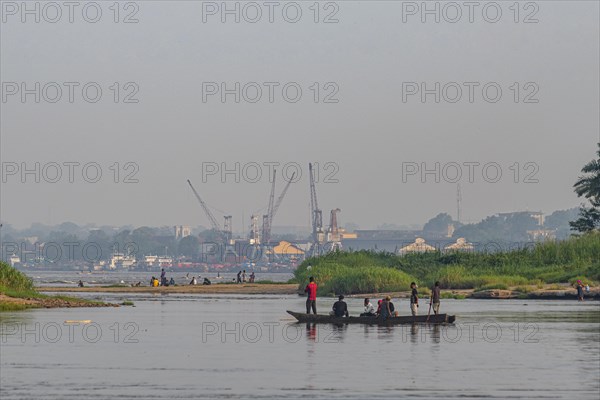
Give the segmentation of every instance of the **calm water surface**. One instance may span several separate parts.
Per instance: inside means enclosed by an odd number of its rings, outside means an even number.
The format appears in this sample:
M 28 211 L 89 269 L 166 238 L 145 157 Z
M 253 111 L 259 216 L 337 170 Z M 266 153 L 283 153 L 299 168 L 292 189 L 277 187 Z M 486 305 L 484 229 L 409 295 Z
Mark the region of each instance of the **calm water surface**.
M 598 399 L 600 392 L 600 304 L 596 302 L 505 300 L 447 300 L 442 303 L 443 311 L 458 315 L 456 326 L 427 327 L 332 326 L 297 324 L 285 313 L 286 309 L 303 310 L 305 299 L 295 296 L 219 296 L 141 294 L 132 296 L 89 294 L 90 297 L 114 301 L 133 300 L 136 306 L 105 309 L 34 310 L 0 315 L 2 331 L 1 342 L 0 378 L 2 399 L 144 399 L 247 398 L 324 399 L 469 398 Z M 360 311 L 361 299 L 347 299 L 353 315 Z M 326 312 L 333 300 L 321 298 L 318 302 L 321 312 Z M 64 320 L 93 320 L 87 325 L 66 325 Z M 396 306 L 406 313 L 409 309 L 406 300 L 395 300 Z

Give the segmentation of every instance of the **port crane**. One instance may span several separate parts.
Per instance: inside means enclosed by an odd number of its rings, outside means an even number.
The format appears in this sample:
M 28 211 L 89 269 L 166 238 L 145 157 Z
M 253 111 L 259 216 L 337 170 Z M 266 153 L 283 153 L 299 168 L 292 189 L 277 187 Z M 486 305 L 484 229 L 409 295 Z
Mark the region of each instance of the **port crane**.
M 266 245 L 270 242 L 271 238 L 271 233 L 272 225 L 273 221 L 282 202 L 289 188 L 295 177 L 295 173 L 293 173 L 291 177 L 282 191 L 276 201 L 274 201 L 275 189 L 276 171 L 274 171 L 273 178 L 267 211 L 267 214 L 263 216 L 262 237 L 261 242 Z
M 224 216 L 224 228 L 221 227 L 212 213 L 206 204 L 202 199 L 188 178 L 187 182 L 204 211 L 209 220 L 213 230 L 218 233 L 220 238 L 223 240 L 224 244 L 228 245 L 231 244 L 232 238 L 232 216 L 228 215 Z
M 310 196 L 311 213 L 312 235 L 312 242 L 309 251 L 309 255 L 313 257 L 318 256 L 322 253 L 322 245 L 325 240 L 322 223 L 322 212 L 319 208 L 318 204 L 314 173 L 312 163 L 309 163 L 309 174 Z
M 254 215 L 251 216 L 250 243 L 254 246 L 251 255 L 251 259 L 263 258 L 269 254 L 269 247 L 271 239 L 271 231 L 273 222 L 279 208 L 290 186 L 294 179 L 296 174 L 294 172 L 277 199 L 275 201 L 276 169 L 273 172 L 273 177 L 266 214 L 262 215 L 262 224 L 260 237 L 258 234 L 258 216 Z M 256 256 L 260 250 L 260 257 Z
M 274 200 L 276 179 L 276 170 L 273 171 L 273 176 L 267 209 L 267 213 L 262 216 L 262 224 L 261 237 L 262 235 L 261 242 L 267 244 L 270 239 L 271 223 L 270 221 L 274 204 Z

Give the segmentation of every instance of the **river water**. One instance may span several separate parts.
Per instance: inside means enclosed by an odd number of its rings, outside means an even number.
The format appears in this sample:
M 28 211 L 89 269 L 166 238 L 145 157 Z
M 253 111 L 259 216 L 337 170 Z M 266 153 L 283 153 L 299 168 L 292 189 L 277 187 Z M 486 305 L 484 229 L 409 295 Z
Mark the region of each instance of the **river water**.
M 457 315 L 455 326 L 398 326 L 394 327 L 306 325 L 294 323 L 284 310 L 303 310 L 304 299 L 297 296 L 273 296 L 153 294 L 86 294 L 91 297 L 118 302 L 131 299 L 136 307 L 38 310 L 0 314 L 1 337 L 0 378 L 2 399 L 243 399 L 388 399 L 405 398 L 436 399 L 465 398 L 598 399 L 600 392 L 600 304 L 596 302 L 509 300 L 445 300 L 442 304 L 443 311 Z M 361 298 L 348 299 L 351 315 L 361 312 Z M 317 302 L 321 312 L 326 312 L 333 300 L 322 298 Z M 396 307 L 406 314 L 409 308 L 406 300 L 395 300 Z M 65 320 L 92 320 L 89 324 L 67 324 Z

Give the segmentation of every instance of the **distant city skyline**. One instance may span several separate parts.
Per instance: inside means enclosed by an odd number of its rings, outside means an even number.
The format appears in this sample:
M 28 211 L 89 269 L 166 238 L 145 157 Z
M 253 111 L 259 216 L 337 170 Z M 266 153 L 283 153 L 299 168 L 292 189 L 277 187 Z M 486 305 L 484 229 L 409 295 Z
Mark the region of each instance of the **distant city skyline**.
M 41 225 L 54 228 L 64 224 L 72 223 L 81 228 L 98 229 L 106 228 L 119 229 L 136 229 L 142 227 L 149 227 L 155 229 L 165 229 L 172 233 L 175 228 L 188 227 L 194 232 L 198 232 L 212 229 L 208 226 L 203 224 L 184 223 L 153 225 L 117 224 L 118 225 L 91 222 L 83 223 L 78 223 L 75 221 L 63 221 L 53 224 L 47 224 L 42 222 L 36 221 L 26 226 L 18 226 L 7 221 L 3 222 L 5 231 L 9 228 L 22 231 L 34 228 L 37 225 Z M 425 224 L 439 214 L 448 214 L 457 223 L 454 215 L 440 211 L 425 220 L 421 223 L 411 224 L 384 223 L 372 226 L 362 226 L 350 221 L 346 222 L 342 222 L 339 226 L 349 231 L 358 230 L 421 230 Z M 281 225 L 275 224 L 272 229 L 275 234 L 310 233 L 311 229 L 310 225 Z M 505 213 L 509 213 L 527 211 L 536 212 L 541 210 L 513 210 L 515 211 L 493 213 L 475 221 L 470 221 L 464 220 L 460 222 L 463 224 L 476 224 L 488 217 Z M 249 226 L 242 230 L 236 228 L 234 223 L 233 228 L 233 232 L 236 237 L 245 237 L 249 232 Z M 571 207 L 566 209 L 554 210 L 547 212 L 541 212 L 545 216 L 550 216 L 553 212 L 578 208 L 576 207 Z

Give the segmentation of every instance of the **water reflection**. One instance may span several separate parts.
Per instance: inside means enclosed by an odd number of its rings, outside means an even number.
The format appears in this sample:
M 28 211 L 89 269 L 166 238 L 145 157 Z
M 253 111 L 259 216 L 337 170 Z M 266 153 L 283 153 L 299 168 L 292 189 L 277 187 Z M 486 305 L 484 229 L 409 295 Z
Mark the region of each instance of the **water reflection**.
M 344 340 L 345 334 L 348 329 L 348 325 L 346 324 L 336 324 L 332 325 L 332 332 L 331 341 L 332 343 L 336 343 L 343 342 Z
M 317 340 L 317 325 L 314 323 L 306 323 L 306 336 L 309 341 L 313 341 L 313 342 Z
M 438 324 L 431 326 L 432 330 L 432 335 L 431 333 L 432 341 L 437 344 L 441 343 L 440 342 L 441 336 L 441 329 L 440 325 L 436 325 Z
M 37 317 L 29 311 L 21 311 L 19 312 L 0 312 L 0 323 L 26 323 L 35 319 Z
M 418 343 L 419 339 L 418 335 L 419 331 L 419 326 L 415 324 L 412 324 L 410 328 L 410 337 L 411 343 Z
M 388 343 L 390 343 L 394 341 L 394 333 L 395 331 L 393 326 L 383 325 L 375 325 L 374 327 L 376 328 L 377 332 L 377 337 L 376 337 L 378 341 L 384 341 Z
M 367 341 L 376 340 L 380 342 L 395 342 L 399 340 L 403 343 L 427 343 L 440 344 L 447 337 L 452 340 L 455 334 L 446 335 L 445 330 L 447 329 L 456 330 L 456 327 L 452 325 L 434 325 L 413 324 L 409 325 L 398 325 L 394 326 L 376 325 L 362 325 L 363 338 Z M 375 332 L 375 337 L 372 336 Z

